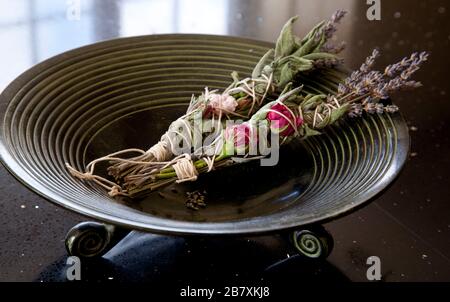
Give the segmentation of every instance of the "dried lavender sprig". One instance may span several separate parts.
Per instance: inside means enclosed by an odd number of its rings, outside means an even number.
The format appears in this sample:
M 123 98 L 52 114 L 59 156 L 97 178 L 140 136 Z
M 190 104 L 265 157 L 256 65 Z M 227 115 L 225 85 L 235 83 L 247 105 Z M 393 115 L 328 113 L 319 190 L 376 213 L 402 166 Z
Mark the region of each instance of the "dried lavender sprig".
M 398 106 L 394 105 L 385 105 L 381 103 L 370 103 L 362 104 L 358 103 L 356 104 L 352 104 L 348 114 L 349 117 L 353 118 L 362 116 L 363 112 L 367 112 L 369 114 L 375 114 L 375 113 L 379 114 L 386 113 L 394 113 L 398 111 L 399 110 Z
M 426 52 L 421 52 L 410 64 L 409 68 L 404 69 L 400 76 L 402 79 L 406 80 L 411 77 L 413 73 L 420 69 L 420 65 L 424 62 L 427 61 L 429 54 Z
M 348 115 L 351 117 L 359 117 L 364 111 L 370 114 L 387 112 L 392 113 L 398 111 L 398 107 L 394 105 L 383 105 L 378 101 L 386 99 L 393 93 L 397 91 L 417 88 L 421 86 L 421 83 L 410 79 L 415 72 L 420 69 L 421 64 L 427 60 L 429 55 L 428 52 L 414 53 L 409 57 L 403 58 L 400 62 L 390 65 L 385 68 L 383 73 L 372 69 L 377 57 L 381 54 L 375 49 L 358 70 L 355 71 L 339 85 L 338 92 L 334 98 L 342 103 L 352 103 Z M 333 100 L 333 97 L 328 98 Z
M 400 73 L 400 75 L 393 78 L 383 83 L 379 83 L 377 89 L 377 93 L 383 95 L 383 98 L 387 98 L 390 93 L 401 90 L 407 90 L 417 88 L 423 85 L 419 81 L 409 80 L 416 71 L 420 69 L 421 64 L 427 60 L 429 55 L 427 52 L 422 52 L 420 53 L 413 53 L 409 58 L 405 58 L 400 62 L 387 67 L 385 71 L 385 76 L 391 76 L 396 73 Z
M 398 111 L 399 109 L 399 107 L 395 105 L 387 105 L 385 106 L 384 107 L 384 111 L 388 113 L 393 113 Z
M 347 94 L 352 90 L 356 89 L 358 85 L 362 82 L 373 81 L 375 77 L 374 78 L 374 74 L 367 76 L 367 74 L 371 71 L 376 60 L 380 56 L 380 52 L 376 47 L 370 56 L 367 57 L 365 61 L 358 70 L 353 71 L 349 77 L 344 80 L 344 83 L 341 83 L 338 88 L 338 94 Z
M 362 64 L 359 70 L 362 73 L 367 73 L 372 70 L 373 66 L 375 63 L 376 59 L 380 56 L 380 52 L 378 48 L 375 48 L 372 52 L 372 54 L 366 58 L 365 62 Z
M 320 51 L 337 54 L 344 50 L 346 43 L 342 42 L 338 44 L 334 44 L 331 40 L 337 30 L 337 26 L 343 18 L 348 12 L 344 10 L 336 10 L 330 18 L 316 33 L 314 39 L 318 41 L 323 38 L 325 43 L 320 47 Z
M 361 104 L 357 103 L 358 104 L 352 104 L 352 105 L 349 111 L 348 116 L 352 118 L 354 118 L 362 116 L 363 112 L 363 109 Z
M 417 67 L 416 71 L 418 69 L 418 65 L 427 60 L 429 55 L 427 52 L 423 52 L 419 53 L 415 52 L 408 59 L 407 57 L 403 58 L 400 62 L 394 64 L 388 65 L 385 69 L 384 73 L 386 76 L 393 77 L 397 74 L 402 73 L 406 70 L 412 66 L 416 66 Z
M 316 34 L 316 39 L 320 39 L 323 33 L 324 36 L 327 40 L 332 38 L 334 34 L 337 30 L 337 26 L 346 14 L 348 12 L 344 10 L 336 10 L 330 18 L 324 25 Z
M 354 71 L 344 82 L 339 85 L 338 96 L 342 96 L 351 93 L 361 96 L 366 95 L 370 96 L 376 99 L 386 99 L 393 92 L 400 90 L 416 88 L 421 86 L 420 82 L 409 80 L 410 77 L 419 69 L 421 64 L 427 60 L 428 56 L 428 52 L 416 53 L 412 54 L 409 58 L 405 58 L 396 64 L 392 64 L 385 68 L 384 74 L 378 71 L 372 70 L 376 59 L 379 55 L 379 51 L 375 49 L 358 70 Z M 392 76 L 399 73 L 401 71 L 400 75 Z

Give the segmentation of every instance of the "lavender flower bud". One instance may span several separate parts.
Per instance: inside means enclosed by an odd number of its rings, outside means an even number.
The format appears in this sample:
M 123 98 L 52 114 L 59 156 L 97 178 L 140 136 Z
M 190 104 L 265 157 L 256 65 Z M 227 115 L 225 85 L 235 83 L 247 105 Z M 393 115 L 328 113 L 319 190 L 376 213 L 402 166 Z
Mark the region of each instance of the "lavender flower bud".
M 349 110 L 348 116 L 352 118 L 356 117 L 360 117 L 361 116 L 363 112 L 361 104 L 353 104 L 351 107 L 350 112 Z
M 346 45 L 345 41 L 342 41 L 338 44 L 331 43 L 329 40 L 328 42 L 323 45 L 320 50 L 320 51 L 333 54 L 337 54 L 341 52 L 345 49 Z
M 384 105 L 380 103 L 376 103 L 378 104 L 375 104 L 376 112 L 377 114 L 381 114 L 384 113 Z
M 394 105 L 388 105 L 384 107 L 385 112 L 390 113 L 394 113 L 398 111 L 399 110 L 398 106 Z
M 315 36 L 315 40 L 318 41 L 320 40 L 323 35 L 327 41 L 328 40 L 332 38 L 337 29 L 336 26 L 341 20 L 345 15 L 347 12 L 343 10 L 338 10 L 333 13 L 333 14 L 330 19 L 326 22 L 324 26 L 323 26 L 316 32 Z
M 364 111 L 365 111 L 370 114 L 374 114 L 376 111 L 376 104 L 374 103 L 367 103 L 364 107 Z
M 362 73 L 366 73 L 370 71 L 372 68 L 374 64 L 376 59 L 379 57 L 380 53 L 380 51 L 376 48 L 375 48 L 370 56 L 366 58 L 366 61 L 361 65 L 360 70 Z
M 338 89 L 338 93 L 339 95 L 343 95 L 349 93 L 350 91 L 349 87 L 343 83 L 339 83 Z
M 373 98 L 369 96 L 370 97 L 365 98 L 361 103 L 363 105 L 364 105 L 368 103 L 372 103 L 374 100 Z

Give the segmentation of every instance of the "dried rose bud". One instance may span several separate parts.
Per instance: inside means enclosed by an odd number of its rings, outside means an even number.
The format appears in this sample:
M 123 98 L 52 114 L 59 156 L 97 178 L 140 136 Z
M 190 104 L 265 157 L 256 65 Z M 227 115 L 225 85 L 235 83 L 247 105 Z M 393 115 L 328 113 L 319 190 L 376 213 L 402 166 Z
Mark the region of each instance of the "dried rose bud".
M 295 132 L 294 126 L 297 128 L 303 124 L 303 120 L 299 117 L 294 116 L 288 109 L 285 105 L 278 103 L 269 108 L 273 110 L 267 114 L 267 119 L 272 122 L 271 130 L 274 130 L 273 126 L 275 123 L 275 126 L 279 132 L 281 136 L 288 136 Z
M 220 113 L 220 111 L 224 110 L 226 114 L 226 112 L 234 112 L 238 104 L 234 97 L 231 96 L 225 93 L 223 94 L 211 94 L 210 97 L 210 105 L 213 109 L 214 113 Z

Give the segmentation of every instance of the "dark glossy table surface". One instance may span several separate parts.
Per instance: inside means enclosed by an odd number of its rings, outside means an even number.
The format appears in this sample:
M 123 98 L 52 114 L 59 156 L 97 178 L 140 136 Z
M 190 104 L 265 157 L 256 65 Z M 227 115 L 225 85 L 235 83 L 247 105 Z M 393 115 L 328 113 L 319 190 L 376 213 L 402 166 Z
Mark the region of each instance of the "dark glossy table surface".
M 297 30 L 303 34 L 314 24 L 330 15 L 337 8 L 349 9 L 349 14 L 340 28 L 339 37 L 348 42 L 344 57 L 348 66 L 356 68 L 375 46 L 384 53 L 379 63 L 385 65 L 414 51 L 431 50 L 431 59 L 416 76 L 425 86 L 417 91 L 398 94 L 395 98 L 410 126 L 412 141 L 410 158 L 400 176 L 390 188 L 369 205 L 348 216 L 326 224 L 335 241 L 334 250 L 326 262 L 308 262 L 287 254 L 279 238 L 271 236 L 256 238 L 199 241 L 194 243 L 180 238 L 135 234 L 134 241 L 123 242 L 101 262 L 91 266 L 89 280 L 147 280 L 156 282 L 170 279 L 176 271 L 178 279 L 235 278 L 258 276 L 262 271 L 283 278 L 366 281 L 366 259 L 370 256 L 380 257 L 383 281 L 450 281 L 450 161 L 449 123 L 450 118 L 449 83 L 450 6 L 448 1 L 381 1 L 381 21 L 370 21 L 366 19 L 367 1 L 349 0 L 330 1 L 226 0 L 79 0 L 0 0 L 0 90 L 27 68 L 58 53 L 97 41 L 118 37 L 160 33 L 205 33 L 242 36 L 273 42 L 283 24 L 293 14 L 301 15 Z M 63 280 L 61 273 L 67 255 L 64 248 L 65 234 L 71 227 L 85 218 L 47 202 L 25 188 L 0 166 L 0 281 L 32 281 Z M 282 261 L 275 269 L 270 269 L 270 264 Z

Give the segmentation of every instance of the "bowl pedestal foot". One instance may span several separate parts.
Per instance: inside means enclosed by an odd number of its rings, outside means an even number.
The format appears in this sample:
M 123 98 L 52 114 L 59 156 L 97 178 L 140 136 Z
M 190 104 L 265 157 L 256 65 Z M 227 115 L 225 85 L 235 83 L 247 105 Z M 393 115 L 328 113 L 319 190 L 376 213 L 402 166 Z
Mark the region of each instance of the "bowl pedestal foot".
M 97 258 L 101 257 L 114 247 L 117 243 L 125 237 L 130 231 L 119 227 L 107 224 L 95 222 L 82 222 L 71 228 L 66 236 L 65 243 L 67 251 L 70 256 L 76 256 L 83 259 L 90 258 Z M 288 241 L 296 252 L 300 255 L 308 258 L 319 259 L 326 259 L 331 252 L 333 247 L 333 241 L 332 237 L 324 227 L 320 225 L 312 225 L 288 231 L 286 235 Z
M 115 226 L 107 224 L 89 221 L 90 222 L 81 222 L 70 229 L 66 236 L 65 242 L 66 250 L 70 256 L 76 256 L 83 259 L 100 257 L 104 255 L 129 233 L 129 230 L 125 230 Z
M 306 226 L 295 230 L 291 230 L 288 234 L 290 242 L 298 254 L 309 258 L 318 259 L 324 259 L 328 257 L 332 250 L 334 244 L 332 236 L 329 233 L 323 226 L 319 225 L 313 225 L 311 226 Z

